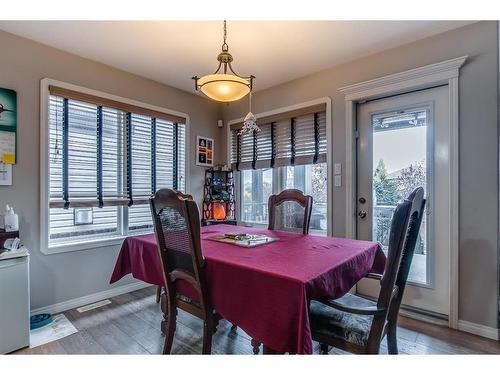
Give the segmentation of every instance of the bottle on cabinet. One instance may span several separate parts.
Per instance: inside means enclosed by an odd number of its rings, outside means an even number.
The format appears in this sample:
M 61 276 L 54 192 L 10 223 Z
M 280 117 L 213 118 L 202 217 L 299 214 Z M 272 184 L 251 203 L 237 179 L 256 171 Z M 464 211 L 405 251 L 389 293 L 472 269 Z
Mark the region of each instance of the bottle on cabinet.
M 3 220 L 4 228 L 5 232 L 11 232 L 18 231 L 19 229 L 19 223 L 18 216 L 14 211 L 13 207 L 6 205 L 6 209 L 4 214 L 3 216 Z

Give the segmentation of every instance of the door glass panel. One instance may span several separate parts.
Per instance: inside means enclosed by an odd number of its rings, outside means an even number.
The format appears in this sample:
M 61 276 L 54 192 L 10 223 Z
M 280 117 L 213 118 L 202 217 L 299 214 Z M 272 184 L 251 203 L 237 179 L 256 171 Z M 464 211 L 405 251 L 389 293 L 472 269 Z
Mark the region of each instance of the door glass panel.
M 423 186 L 427 197 L 428 168 L 427 147 L 428 116 L 429 112 L 427 108 L 409 110 L 372 115 L 373 145 L 373 189 L 372 239 L 382 244 L 383 250 L 387 251 L 391 218 L 397 203 L 408 196 L 416 187 Z M 427 219 L 427 215 L 424 215 L 409 275 L 409 281 L 421 284 L 428 284 L 429 255 Z
M 314 164 L 282 167 L 286 170 L 284 178 L 285 184 L 284 188 L 288 189 L 292 188 L 301 190 L 304 194 L 313 196 L 313 203 L 309 228 L 311 233 L 322 234 L 326 235 L 327 229 L 327 163 Z

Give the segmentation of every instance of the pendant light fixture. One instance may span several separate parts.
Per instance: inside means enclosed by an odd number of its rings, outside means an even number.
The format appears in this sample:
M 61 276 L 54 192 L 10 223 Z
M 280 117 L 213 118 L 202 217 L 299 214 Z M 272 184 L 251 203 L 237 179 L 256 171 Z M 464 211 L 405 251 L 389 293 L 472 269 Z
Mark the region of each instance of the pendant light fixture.
M 238 100 L 242 98 L 246 95 L 251 92 L 253 83 L 254 76 L 241 76 L 235 73 L 231 65 L 233 59 L 232 55 L 228 52 L 226 22 L 224 19 L 224 29 L 222 51 L 217 58 L 219 65 L 217 69 L 214 73 L 200 77 L 196 76 L 192 78 L 195 82 L 195 89 L 200 91 L 208 97 L 219 102 L 230 102 Z

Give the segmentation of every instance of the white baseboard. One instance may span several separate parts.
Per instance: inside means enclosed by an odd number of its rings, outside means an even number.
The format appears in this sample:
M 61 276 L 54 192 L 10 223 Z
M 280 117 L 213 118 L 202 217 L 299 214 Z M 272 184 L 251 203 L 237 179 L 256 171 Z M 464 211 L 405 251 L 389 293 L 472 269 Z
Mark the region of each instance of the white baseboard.
M 399 312 L 399 315 L 413 319 L 436 325 L 449 327 L 448 326 L 448 320 L 443 318 L 437 317 L 427 314 L 426 314 L 416 311 L 409 310 L 402 307 Z
M 482 325 L 474 323 L 468 321 L 458 320 L 458 330 L 463 331 L 470 333 L 480 336 L 498 341 L 500 338 L 500 330 L 495 328 Z
M 151 285 L 141 281 L 132 283 L 107 290 L 81 297 L 51 305 L 31 310 L 31 315 L 44 313 L 53 314 L 61 312 L 82 306 L 119 295 L 137 290 L 150 286 Z

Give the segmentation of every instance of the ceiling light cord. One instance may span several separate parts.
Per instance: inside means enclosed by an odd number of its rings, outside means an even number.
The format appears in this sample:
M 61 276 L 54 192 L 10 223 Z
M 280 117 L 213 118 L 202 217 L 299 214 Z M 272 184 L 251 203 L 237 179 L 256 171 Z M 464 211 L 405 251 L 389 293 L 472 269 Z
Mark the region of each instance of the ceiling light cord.
M 226 20 L 224 20 L 224 24 L 223 28 L 224 28 L 223 36 L 223 40 L 222 51 L 224 52 L 228 52 L 228 45 L 226 41 L 227 37 Z

